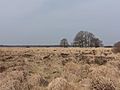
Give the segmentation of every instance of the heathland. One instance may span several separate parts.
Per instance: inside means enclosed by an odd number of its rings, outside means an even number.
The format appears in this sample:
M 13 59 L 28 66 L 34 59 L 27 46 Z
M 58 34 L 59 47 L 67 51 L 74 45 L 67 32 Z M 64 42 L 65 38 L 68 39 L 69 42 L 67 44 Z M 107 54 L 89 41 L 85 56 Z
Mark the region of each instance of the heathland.
M 120 54 L 115 54 L 113 53 L 111 48 L 0 48 L 0 90 L 120 90 Z

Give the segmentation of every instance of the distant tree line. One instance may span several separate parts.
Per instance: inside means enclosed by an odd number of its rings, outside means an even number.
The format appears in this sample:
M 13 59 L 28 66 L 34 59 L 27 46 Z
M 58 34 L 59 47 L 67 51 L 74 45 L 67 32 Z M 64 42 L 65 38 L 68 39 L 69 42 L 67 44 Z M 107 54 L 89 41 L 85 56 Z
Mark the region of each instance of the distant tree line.
M 67 47 L 68 46 L 81 47 L 102 47 L 103 46 L 103 42 L 92 33 L 87 31 L 82 31 L 78 32 L 73 41 L 71 45 L 69 45 L 68 40 L 65 38 L 63 38 L 60 42 L 60 46 Z

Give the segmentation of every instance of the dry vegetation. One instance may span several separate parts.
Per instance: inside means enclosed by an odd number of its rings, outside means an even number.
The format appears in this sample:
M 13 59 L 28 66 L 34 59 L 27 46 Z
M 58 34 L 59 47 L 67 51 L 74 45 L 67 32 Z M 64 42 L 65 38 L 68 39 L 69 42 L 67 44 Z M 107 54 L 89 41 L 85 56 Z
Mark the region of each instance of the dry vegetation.
M 99 48 L 85 48 L 87 49 L 81 48 L 31 48 L 0 48 L 0 90 L 120 90 L 120 54 L 114 54 L 111 49 Z

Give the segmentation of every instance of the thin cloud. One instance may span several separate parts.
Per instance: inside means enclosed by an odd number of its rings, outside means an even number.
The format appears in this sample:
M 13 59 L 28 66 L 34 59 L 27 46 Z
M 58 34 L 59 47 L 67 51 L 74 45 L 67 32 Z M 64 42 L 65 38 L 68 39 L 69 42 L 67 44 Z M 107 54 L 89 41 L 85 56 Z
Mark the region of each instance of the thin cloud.
M 34 43 L 43 44 L 52 44 L 60 42 L 58 40 L 62 38 L 60 37 L 65 37 L 69 39 L 71 42 L 77 32 L 81 30 L 89 31 L 94 33 L 98 36 L 103 40 L 104 40 L 105 44 L 111 44 L 120 39 L 119 35 L 120 13 L 119 9 L 120 7 L 120 1 L 118 0 L 90 0 L 58 0 L 60 1 L 54 0 L 1 0 L 0 3 L 0 33 L 0 43 L 4 44 L 22 44 L 27 43 L 36 44 Z

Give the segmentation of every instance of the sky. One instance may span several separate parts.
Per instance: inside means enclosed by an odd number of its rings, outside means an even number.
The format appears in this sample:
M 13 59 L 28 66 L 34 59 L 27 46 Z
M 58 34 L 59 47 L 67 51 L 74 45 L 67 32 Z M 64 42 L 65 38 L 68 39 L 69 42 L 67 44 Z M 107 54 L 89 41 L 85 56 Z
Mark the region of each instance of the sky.
M 59 44 L 60 40 L 63 38 L 67 38 L 70 43 L 72 42 L 76 34 L 80 31 L 87 31 L 91 32 L 101 39 L 105 45 L 111 45 L 120 40 L 120 0 L 0 0 L 0 44 L 51 44 Z

